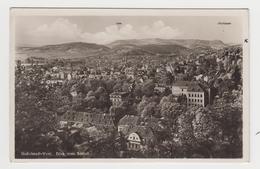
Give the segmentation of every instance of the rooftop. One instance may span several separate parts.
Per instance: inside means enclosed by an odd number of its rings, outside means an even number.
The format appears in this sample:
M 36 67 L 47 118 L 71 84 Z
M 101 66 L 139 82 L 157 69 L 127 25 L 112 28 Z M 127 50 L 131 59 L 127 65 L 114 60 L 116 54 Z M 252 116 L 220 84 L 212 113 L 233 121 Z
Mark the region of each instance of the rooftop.
M 188 87 L 189 86 L 191 82 L 187 81 L 175 81 L 177 82 L 173 83 L 173 86 L 187 86 Z
M 139 122 L 139 117 L 138 116 L 130 115 L 125 115 L 124 117 L 120 119 L 118 125 L 137 125 Z
M 193 80 L 193 82 L 187 81 L 178 81 L 174 83 L 173 86 L 176 86 L 187 87 L 188 91 L 195 92 L 203 92 L 203 90 L 199 83 L 198 82 L 194 82 Z

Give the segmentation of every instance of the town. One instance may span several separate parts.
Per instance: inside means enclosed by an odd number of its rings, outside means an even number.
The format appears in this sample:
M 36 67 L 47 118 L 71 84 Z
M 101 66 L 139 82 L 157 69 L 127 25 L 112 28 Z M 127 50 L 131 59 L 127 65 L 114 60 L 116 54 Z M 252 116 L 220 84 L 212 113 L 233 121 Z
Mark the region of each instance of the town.
M 123 54 L 107 54 L 82 59 L 47 59 L 39 57 L 30 57 L 25 60 L 16 60 L 15 78 L 16 156 L 21 158 L 19 152 L 26 151 L 48 151 L 53 154 L 52 158 L 56 158 L 55 154 L 64 152 L 68 154 L 74 152 L 78 154 L 77 158 L 240 158 L 242 154 L 242 64 L 242 47 L 238 45 L 224 47 L 220 49 L 196 49 L 186 56 L 179 55 L 144 53 L 139 51 Z M 71 156 L 67 154 L 64 158 Z

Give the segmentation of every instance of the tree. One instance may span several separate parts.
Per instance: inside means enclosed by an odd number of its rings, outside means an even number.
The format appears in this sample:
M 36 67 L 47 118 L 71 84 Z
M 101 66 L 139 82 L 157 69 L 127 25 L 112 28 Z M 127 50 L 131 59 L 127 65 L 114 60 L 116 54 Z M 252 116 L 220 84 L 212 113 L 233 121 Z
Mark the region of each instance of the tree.
M 183 106 L 176 102 L 165 102 L 162 104 L 161 111 L 161 116 L 162 116 L 169 119 L 174 119 L 183 112 L 184 108 L 183 110 Z
M 165 96 L 161 99 L 160 104 L 159 104 L 161 116 L 162 116 L 169 119 L 174 120 L 184 111 L 185 111 L 185 106 L 177 102 L 178 100 L 171 94 L 172 95 Z
M 145 96 L 143 96 L 141 101 L 138 105 L 137 107 L 137 111 L 140 115 L 141 113 L 144 109 L 145 107 L 149 102 L 148 103 L 148 98 Z
M 36 144 L 36 140 L 38 140 L 39 136 L 55 129 L 56 125 L 56 112 L 53 111 L 53 107 L 46 107 L 49 99 L 48 90 L 43 82 L 44 78 L 42 69 L 34 68 L 26 72 L 18 77 L 16 75 L 15 86 L 15 149 L 16 157 L 19 158 L 21 157 L 21 152 L 33 152 L 37 148 L 41 149 L 41 144 Z M 50 150 L 46 149 L 45 151 L 47 152 Z
M 111 106 L 109 110 L 110 114 L 114 115 L 115 119 L 114 120 L 114 124 L 118 125 L 117 124 L 122 117 L 127 114 L 127 110 L 125 106 L 121 105 L 119 106 Z
M 93 91 L 89 91 L 87 95 L 84 99 L 83 102 L 86 108 L 93 108 L 97 107 L 97 100 L 95 96 Z
M 135 98 L 142 98 L 143 94 L 142 91 L 142 87 L 139 83 L 138 85 L 136 85 L 134 89 L 133 94 Z
M 142 92 L 145 96 L 149 97 L 153 95 L 155 86 L 154 82 L 151 80 L 149 80 L 145 82 L 142 87 Z
M 237 158 L 241 158 L 242 156 L 242 108 L 240 107 L 234 107 L 230 104 L 215 104 L 212 108 L 212 112 L 214 112 L 212 116 L 219 124 L 221 131 L 220 130 L 221 137 L 215 137 L 216 142 L 215 151 L 215 155 L 216 157 Z
M 242 83 L 241 80 L 241 71 L 237 65 L 234 70 L 234 72 L 231 77 L 235 84 L 238 85 Z M 237 89 L 237 85 L 236 88 L 234 89 Z
M 193 130 L 192 121 L 194 118 L 194 111 L 197 109 L 194 107 L 183 113 L 177 118 L 176 130 L 176 134 L 175 138 L 183 150 L 182 158 L 183 157 L 190 157 L 193 153 L 193 149 L 198 146 L 197 145 L 196 142 L 196 138 L 194 137 Z
M 144 117 L 142 118 L 149 116 L 155 115 L 157 111 L 157 103 L 155 102 L 151 102 L 147 104 L 141 112 L 141 117 Z

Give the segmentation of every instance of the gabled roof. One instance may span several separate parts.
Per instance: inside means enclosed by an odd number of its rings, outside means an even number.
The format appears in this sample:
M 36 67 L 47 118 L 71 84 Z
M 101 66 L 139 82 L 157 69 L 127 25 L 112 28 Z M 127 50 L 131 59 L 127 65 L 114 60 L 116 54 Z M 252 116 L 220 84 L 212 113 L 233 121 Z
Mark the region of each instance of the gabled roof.
M 124 117 L 120 119 L 118 125 L 134 125 L 134 126 L 138 124 L 139 122 L 139 117 L 138 116 L 130 115 L 125 115 Z
M 80 112 L 67 112 L 65 113 L 58 118 L 63 121 L 80 122 L 85 124 L 89 124 L 90 123 L 96 125 L 105 125 L 110 124 L 108 125 L 113 125 L 113 119 L 111 115 L 110 114 L 98 113 Z
M 193 92 L 202 92 L 204 91 L 198 82 L 182 81 L 178 81 L 174 83 L 173 86 L 186 87 L 187 87 L 188 91 Z

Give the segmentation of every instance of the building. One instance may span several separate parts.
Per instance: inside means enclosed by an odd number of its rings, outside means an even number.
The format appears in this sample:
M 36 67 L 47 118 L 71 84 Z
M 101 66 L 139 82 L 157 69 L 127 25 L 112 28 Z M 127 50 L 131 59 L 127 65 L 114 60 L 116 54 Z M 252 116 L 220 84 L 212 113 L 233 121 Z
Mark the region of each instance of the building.
M 180 95 L 186 95 L 187 93 L 188 87 L 190 82 L 186 81 L 178 81 L 172 85 L 172 94 L 175 95 L 179 96 Z
M 205 93 L 201 87 L 200 88 L 199 84 L 194 84 L 189 86 L 187 94 L 186 93 L 187 99 L 187 105 L 190 106 L 204 106 L 202 107 L 206 106 L 205 101 Z
M 166 88 L 165 85 L 161 84 L 156 84 L 154 90 L 157 92 L 161 93 L 165 92 Z
M 111 94 L 110 95 L 110 99 L 112 103 L 112 105 L 117 107 L 118 106 L 124 101 L 125 101 L 128 95 L 128 93 L 126 92 L 115 92 Z
M 80 128 L 84 126 L 88 127 L 93 126 L 95 126 L 100 127 L 98 126 L 105 127 L 114 127 L 114 117 L 109 114 L 99 113 L 93 112 L 95 113 L 85 112 L 67 112 L 65 113 L 59 117 L 60 127 L 62 128 L 66 126 L 71 126 L 75 127 Z
M 135 76 L 134 75 L 134 69 L 132 68 L 127 68 L 125 69 L 125 73 L 127 77 L 128 78 L 132 78 L 133 80 Z
M 185 95 L 187 98 L 187 105 L 190 106 L 201 106 L 205 107 L 206 106 L 205 97 L 205 93 L 201 86 L 198 83 L 194 82 L 183 81 L 179 81 L 175 83 L 174 83 L 172 87 L 172 94 L 176 96 Z
M 124 117 L 119 120 L 118 125 L 118 132 L 122 132 L 125 136 L 129 131 L 129 130 L 138 125 L 140 121 L 140 118 L 138 116 L 130 115 L 125 115 Z
M 129 132 L 127 136 L 127 146 L 128 150 L 136 151 L 148 149 L 148 146 L 156 142 L 156 138 L 151 128 L 146 126 L 137 126 L 133 128 L 129 131 Z

